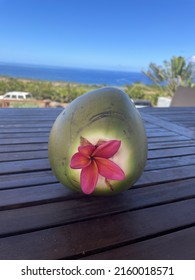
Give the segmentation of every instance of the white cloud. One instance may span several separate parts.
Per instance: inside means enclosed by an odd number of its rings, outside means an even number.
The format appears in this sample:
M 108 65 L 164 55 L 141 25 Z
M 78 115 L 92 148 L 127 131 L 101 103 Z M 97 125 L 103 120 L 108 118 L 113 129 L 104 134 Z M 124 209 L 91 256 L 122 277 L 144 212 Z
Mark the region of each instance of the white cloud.
M 191 55 L 190 61 L 194 63 L 195 63 L 195 55 L 193 55 L 192 57 Z

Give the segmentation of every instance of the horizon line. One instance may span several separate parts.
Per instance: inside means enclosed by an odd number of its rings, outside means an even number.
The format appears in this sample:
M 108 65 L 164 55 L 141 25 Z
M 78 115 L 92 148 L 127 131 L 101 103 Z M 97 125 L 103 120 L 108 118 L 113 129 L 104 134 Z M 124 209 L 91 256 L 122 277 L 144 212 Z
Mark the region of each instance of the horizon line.
M 0 61 L 0 65 L 14 65 L 19 66 L 36 67 L 40 67 L 45 68 L 43 67 L 54 68 L 63 68 L 68 69 L 66 68 L 73 69 L 91 70 L 94 71 L 105 71 L 122 72 L 129 72 L 140 73 L 143 71 L 136 69 L 138 70 L 123 69 L 115 68 L 117 69 L 111 68 L 102 68 L 96 67 L 98 68 L 93 67 L 77 66 L 68 66 L 45 64 L 32 63 L 16 62 L 10 62 Z

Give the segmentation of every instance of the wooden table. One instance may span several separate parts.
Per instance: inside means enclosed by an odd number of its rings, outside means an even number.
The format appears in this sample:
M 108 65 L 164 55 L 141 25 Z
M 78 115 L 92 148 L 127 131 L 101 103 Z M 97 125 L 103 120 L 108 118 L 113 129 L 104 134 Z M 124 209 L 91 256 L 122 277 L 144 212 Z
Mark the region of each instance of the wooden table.
M 195 108 L 150 108 L 140 109 L 147 131 L 149 146 L 148 161 L 143 175 L 135 185 L 127 191 L 113 197 L 91 197 L 73 192 L 62 186 L 53 175 L 50 169 L 47 152 L 47 142 L 51 126 L 61 109 L 0 109 L 0 116 L 0 259 L 195 259 Z

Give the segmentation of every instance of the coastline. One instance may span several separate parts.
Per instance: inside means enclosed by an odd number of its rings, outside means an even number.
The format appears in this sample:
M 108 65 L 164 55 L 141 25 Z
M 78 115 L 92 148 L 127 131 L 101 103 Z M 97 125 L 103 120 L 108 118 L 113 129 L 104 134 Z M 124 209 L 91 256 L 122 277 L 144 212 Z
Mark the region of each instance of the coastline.
M 0 63 L 0 76 L 4 76 L 17 78 L 22 79 L 29 79 L 45 81 L 56 82 L 63 82 L 84 84 L 97 85 L 122 86 L 126 84 L 132 84 L 136 82 L 142 82 L 146 84 L 151 84 L 151 82 L 142 72 L 136 71 L 107 70 L 93 69 L 78 68 L 62 67 L 51 67 L 31 65 L 5 64 Z
M 9 77 L 4 75 L 0 75 L 0 95 L 3 95 L 7 92 L 14 91 L 18 91 L 27 92 L 31 93 L 34 99 L 39 101 L 50 100 L 53 104 L 54 107 L 69 103 L 81 95 L 85 93 L 102 87 L 111 86 L 106 84 L 91 84 L 74 82 L 60 81 L 53 81 L 37 79 L 27 78 L 19 78 Z M 156 105 L 159 96 L 167 96 L 166 88 L 160 88 L 154 85 L 148 85 L 138 82 L 140 83 L 127 84 L 122 86 L 116 85 L 112 85 L 112 87 L 116 87 L 124 91 L 131 99 L 136 100 L 147 100 L 154 106 Z

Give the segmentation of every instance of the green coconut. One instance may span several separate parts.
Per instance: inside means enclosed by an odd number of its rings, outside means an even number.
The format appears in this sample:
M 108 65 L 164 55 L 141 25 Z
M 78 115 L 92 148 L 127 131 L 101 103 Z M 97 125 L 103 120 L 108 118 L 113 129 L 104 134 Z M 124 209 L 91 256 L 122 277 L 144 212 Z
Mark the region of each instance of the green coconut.
M 116 153 L 109 159 L 122 169 L 126 177 L 122 180 L 112 180 L 106 178 L 99 174 L 97 183 L 92 195 L 112 195 L 123 191 L 130 188 L 136 182 L 143 172 L 147 158 L 147 138 L 143 122 L 140 114 L 131 100 L 123 91 L 116 88 L 107 87 L 89 92 L 77 98 L 66 107 L 59 115 L 54 123 L 50 133 L 48 150 L 50 163 L 53 172 L 59 181 L 65 186 L 75 191 L 82 192 L 81 185 L 81 173 L 82 169 L 75 169 L 71 168 L 71 160 L 74 154 L 78 153 L 78 147 L 90 143 L 95 146 L 98 143 L 114 140 L 122 141 L 120 147 Z

